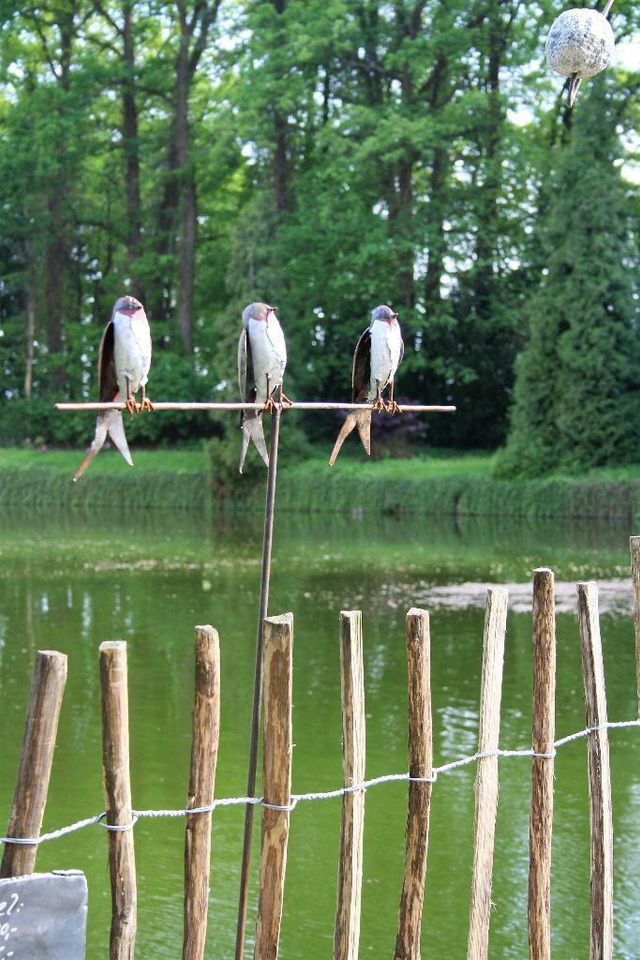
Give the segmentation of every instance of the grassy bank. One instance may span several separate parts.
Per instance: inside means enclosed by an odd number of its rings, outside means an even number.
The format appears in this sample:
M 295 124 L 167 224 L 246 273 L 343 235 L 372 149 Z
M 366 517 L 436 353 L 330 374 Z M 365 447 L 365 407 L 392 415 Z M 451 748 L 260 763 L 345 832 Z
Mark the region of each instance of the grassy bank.
M 342 458 L 331 471 L 320 457 L 287 466 L 282 459 L 278 483 L 278 509 L 342 513 L 374 511 L 383 514 L 519 516 L 531 518 L 572 517 L 630 518 L 640 515 L 640 467 L 591 471 L 583 477 L 554 476 L 528 481 L 504 481 L 493 479 L 491 455 L 433 456 L 404 460 L 370 461 Z M 115 452 L 105 450 L 76 485 L 70 479 L 82 458 L 82 452 L 0 449 L 0 505 L 33 506 L 62 505 L 72 507 L 127 505 L 131 507 L 205 510 L 211 504 L 214 467 L 203 450 L 143 451 L 134 453 L 135 469 L 129 468 Z M 239 477 L 232 479 L 232 489 L 241 492 L 244 503 L 261 510 L 264 500 L 264 485 Z
M 84 451 L 35 451 L 0 448 L 0 506 L 42 507 L 56 505 L 74 508 L 84 508 L 88 506 L 110 507 L 123 504 L 136 508 L 205 509 L 209 504 L 209 485 L 206 458 L 201 450 L 155 451 L 139 451 L 132 454 L 135 466 L 131 468 L 115 451 L 104 451 L 96 458 L 87 472 L 76 484 L 71 478 L 83 459 Z
M 501 481 L 491 477 L 492 457 L 484 454 L 457 457 L 388 461 L 378 463 L 347 461 L 321 473 L 323 465 L 314 461 L 294 466 L 282 474 L 279 486 L 279 497 L 292 509 L 351 511 L 373 510 L 387 514 L 400 513 L 537 517 L 541 518 L 572 517 L 632 518 L 640 513 L 640 471 L 627 468 L 593 471 L 583 477 L 551 476 L 543 479 L 522 481 Z

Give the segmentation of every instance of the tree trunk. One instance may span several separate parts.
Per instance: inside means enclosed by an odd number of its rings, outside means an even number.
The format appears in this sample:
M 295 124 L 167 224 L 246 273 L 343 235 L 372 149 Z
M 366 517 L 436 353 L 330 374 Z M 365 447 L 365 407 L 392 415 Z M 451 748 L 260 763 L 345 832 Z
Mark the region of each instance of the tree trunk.
M 276 106 L 274 110 L 273 121 L 275 140 L 273 163 L 274 189 L 276 210 L 279 216 L 288 211 L 291 206 L 290 183 L 290 153 L 288 140 L 287 119 L 280 109 Z M 287 0 L 273 0 L 275 10 L 280 17 L 286 10 Z M 284 33 L 281 38 L 281 43 L 287 43 Z
M 197 198 L 194 174 L 192 169 L 188 169 L 183 183 L 181 203 L 181 226 L 179 267 L 178 322 L 185 353 L 190 356 L 193 352 L 193 342 L 192 327 L 197 229 Z
M 50 146 L 62 158 L 59 175 L 51 185 L 51 191 L 47 198 L 49 238 L 44 251 L 44 307 L 46 318 L 47 345 L 49 353 L 55 357 L 51 372 L 56 391 L 63 393 L 68 380 L 65 367 L 64 351 L 65 345 L 65 326 L 69 312 L 70 267 L 72 260 L 67 228 L 71 179 L 71 174 L 65 161 L 66 145 L 64 139 L 59 139 Z M 73 0 L 58 20 L 60 39 L 60 52 L 58 65 L 52 67 L 63 101 L 70 89 L 72 51 L 77 29 L 76 23 L 77 3 Z M 61 113 L 65 108 L 63 103 L 57 106 Z
M 131 276 L 131 293 L 144 302 L 144 292 L 141 280 L 137 273 L 137 265 L 141 251 L 141 214 L 139 137 L 138 111 L 136 97 L 136 76 L 133 22 L 133 4 L 127 1 L 123 6 L 123 27 L 122 32 L 125 76 L 122 88 L 122 131 L 125 161 L 125 177 L 127 224 L 127 259 Z
M 191 355 L 193 351 L 192 328 L 192 316 L 197 215 L 197 202 L 195 180 L 190 157 L 190 135 L 188 111 L 189 88 L 192 77 L 189 68 L 189 47 L 190 35 L 186 28 L 186 21 L 182 19 L 183 30 L 181 34 L 179 51 L 176 63 L 175 142 L 177 173 L 179 180 L 179 218 L 180 230 L 178 251 L 179 255 L 178 292 L 177 302 L 178 324 L 185 354 Z
M 496 257 L 496 241 L 498 234 L 498 199 L 501 183 L 501 174 L 499 150 L 502 133 L 503 111 L 500 95 L 499 73 L 506 42 L 506 26 L 502 18 L 500 0 L 491 0 L 489 16 L 489 42 L 486 84 L 488 95 L 488 106 L 482 152 L 484 159 L 484 182 L 480 190 L 476 241 L 475 298 L 479 315 L 486 317 L 493 294 L 495 273 L 494 264 Z
M 35 328 L 35 298 L 32 280 L 32 271 L 28 268 L 27 273 L 26 302 L 26 351 L 24 385 L 24 396 L 27 400 L 31 400 L 32 392 Z
M 290 195 L 289 190 L 290 168 L 286 119 L 280 111 L 276 109 L 274 115 L 275 146 L 274 155 L 274 185 L 276 209 L 278 214 L 282 214 L 290 208 Z
M 415 260 L 414 225 L 414 196 L 413 177 L 417 154 L 412 142 L 406 142 L 404 146 L 404 154 L 392 172 L 391 184 L 392 190 L 389 200 L 389 232 L 393 240 L 396 253 L 395 274 L 396 286 L 399 292 L 399 306 L 412 311 L 415 306 L 414 264 Z M 404 65 L 401 76 L 401 101 L 403 109 L 409 113 L 415 106 L 415 92 L 408 64 Z M 400 42 L 409 37 L 404 18 L 400 18 L 398 25 Z
M 56 390 L 63 391 L 67 380 L 63 353 L 65 341 L 64 327 L 65 311 L 65 283 L 69 261 L 64 208 L 67 196 L 67 188 L 62 177 L 57 184 L 57 192 L 52 192 L 48 199 L 49 227 L 50 238 L 45 251 L 45 301 L 44 306 L 46 318 L 47 340 L 48 353 L 54 357 L 51 373 Z
M 444 259 L 446 252 L 446 243 L 444 227 L 450 161 L 448 151 L 443 147 L 436 147 L 431 167 L 429 199 L 429 239 L 428 258 L 425 282 L 425 304 L 427 315 L 437 313 L 441 305 L 441 285 L 444 272 Z

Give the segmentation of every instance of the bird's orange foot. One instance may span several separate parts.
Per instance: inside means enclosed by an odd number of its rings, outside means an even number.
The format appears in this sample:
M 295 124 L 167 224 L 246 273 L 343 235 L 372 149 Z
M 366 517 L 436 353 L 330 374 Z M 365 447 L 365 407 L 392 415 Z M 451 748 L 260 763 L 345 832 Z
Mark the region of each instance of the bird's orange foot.
M 134 398 L 130 397 L 125 402 L 125 408 L 128 412 L 130 417 L 133 417 L 133 414 L 139 412 L 138 408 L 138 404 Z
M 280 389 L 278 400 L 278 404 L 281 410 L 284 407 L 289 407 L 293 406 L 293 401 L 286 396 L 282 391 L 282 389 Z
M 398 414 L 402 413 L 402 409 L 394 399 L 386 404 L 386 412 L 391 415 Z
M 147 412 L 153 412 L 155 408 L 150 400 L 146 396 L 142 398 L 141 402 L 138 406 L 138 413 Z
M 386 412 L 386 405 L 384 401 L 381 397 L 377 397 L 375 401 L 373 402 L 372 406 L 372 410 L 379 413 Z
M 273 399 L 269 395 L 264 404 L 263 411 L 268 413 L 273 414 L 276 408 L 276 405 Z

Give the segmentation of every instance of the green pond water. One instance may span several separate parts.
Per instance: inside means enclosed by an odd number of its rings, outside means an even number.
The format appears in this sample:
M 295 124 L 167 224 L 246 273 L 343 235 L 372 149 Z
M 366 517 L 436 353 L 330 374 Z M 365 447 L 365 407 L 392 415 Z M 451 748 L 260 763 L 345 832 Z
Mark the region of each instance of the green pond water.
M 59 649 L 68 654 L 68 677 L 44 827 L 47 831 L 103 811 L 98 645 L 117 638 L 128 642 L 133 803 L 137 809 L 182 808 L 186 802 L 193 695 L 193 626 L 210 622 L 220 631 L 222 668 L 221 737 L 216 792 L 219 797 L 244 795 L 252 693 L 262 527 L 260 515 L 238 520 L 163 513 L 91 516 L 53 513 L 0 515 L 0 688 L 3 710 L 3 749 L 0 755 L 0 816 L 9 814 L 36 649 Z M 341 784 L 341 735 L 337 615 L 342 608 L 364 610 L 368 777 L 407 770 L 405 615 L 411 605 L 431 606 L 434 760 L 438 765 L 476 751 L 483 614 L 480 589 L 466 586 L 468 582 L 519 584 L 521 596 L 534 566 L 551 566 L 560 582 L 582 579 L 618 580 L 602 616 L 610 720 L 636 717 L 635 675 L 628 570 L 628 528 L 593 523 L 532 525 L 483 521 L 305 517 L 280 511 L 276 523 L 270 613 L 294 612 L 293 792 L 328 790 Z M 440 778 L 433 791 L 422 955 L 439 960 L 465 956 L 472 847 L 474 767 L 465 767 Z M 301 803 L 292 814 L 281 950 L 283 960 L 317 960 L 331 956 L 335 906 L 340 800 Z M 588 956 L 589 867 L 586 744 L 583 739 L 560 750 L 556 763 L 552 898 L 554 960 L 574 960 Z M 497 960 L 527 956 L 529 761 L 503 758 L 501 765 L 490 955 Z M 378 785 L 367 793 L 360 957 L 392 958 L 404 855 L 406 783 Z M 181 956 L 184 820 L 141 820 L 134 829 L 139 888 L 137 957 L 148 960 Z M 615 846 L 615 958 L 640 958 L 640 747 L 637 728 L 611 732 Z M 88 959 L 107 958 L 110 908 L 105 832 L 94 826 L 40 847 L 37 869 L 82 868 L 89 881 Z M 235 807 L 216 811 L 213 829 L 212 874 L 207 958 L 233 957 L 244 809 Z M 524 599 L 509 613 L 500 745 L 520 749 L 530 746 L 531 620 Z M 558 737 L 585 727 L 578 636 L 571 585 L 558 615 Z M 247 955 L 251 953 L 257 897 L 255 881 L 251 889 Z M 258 828 L 252 866 L 258 866 Z

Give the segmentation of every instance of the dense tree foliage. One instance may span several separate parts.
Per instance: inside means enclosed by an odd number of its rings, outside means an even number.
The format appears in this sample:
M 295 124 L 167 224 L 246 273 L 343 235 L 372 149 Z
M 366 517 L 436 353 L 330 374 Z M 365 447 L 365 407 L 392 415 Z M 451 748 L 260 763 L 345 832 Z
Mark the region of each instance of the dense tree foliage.
M 638 462 L 640 454 L 640 321 L 639 286 L 635 270 L 639 255 L 634 234 L 636 217 L 631 194 L 615 164 L 619 116 L 616 99 L 601 78 L 594 82 L 575 117 L 569 141 L 559 149 L 549 179 L 549 202 L 540 232 L 546 268 L 530 306 L 530 339 L 518 359 L 511 433 L 500 467 L 504 474 L 535 475 L 559 467 L 571 470 L 612 463 Z
M 155 352 L 149 388 L 152 398 L 198 399 L 235 396 L 235 354 L 241 307 L 255 298 L 277 303 L 289 345 L 288 394 L 307 399 L 348 397 L 352 348 L 374 305 L 389 301 L 399 312 L 407 349 L 397 384 L 401 398 L 458 404 L 457 417 L 431 420 L 427 440 L 439 445 L 492 447 L 504 441 L 517 354 L 528 337 L 554 340 L 567 327 L 553 354 L 568 372 L 584 368 L 571 354 L 584 348 L 575 315 L 559 318 L 550 300 L 542 307 L 552 277 L 565 275 L 551 263 L 565 212 L 552 209 L 560 191 L 570 208 L 589 170 L 588 151 L 609 171 L 598 179 L 600 194 L 624 195 L 623 218 L 607 218 L 606 231 L 621 230 L 625 282 L 610 305 L 620 326 L 614 349 L 596 316 L 590 323 L 631 369 L 635 362 L 633 269 L 638 267 L 630 214 L 638 189 L 624 179 L 637 141 L 625 135 L 638 115 L 637 76 L 610 69 L 606 91 L 590 103 L 588 83 L 579 94 L 573 130 L 559 99 L 561 80 L 547 75 L 542 54 L 546 31 L 563 6 L 556 0 L 527 5 L 515 0 L 210 0 L 45 0 L 38 7 L 0 0 L 2 47 L 0 66 L 0 396 L 0 441 L 29 435 L 62 442 L 86 441 L 86 423 L 50 415 L 52 400 L 92 396 L 99 335 L 115 298 L 127 290 L 141 296 L 152 324 Z M 222 431 L 221 421 L 162 416 L 137 428 L 153 441 Z M 634 33 L 639 15 L 630 0 L 618 0 L 612 19 L 617 36 Z M 596 277 L 600 246 L 580 238 L 580 261 L 585 277 Z M 541 412 L 519 389 L 514 432 Z M 535 379 L 536 358 L 521 363 L 521 377 Z M 586 317 L 580 288 L 565 297 Z M 562 429 L 572 434 L 574 413 L 564 404 Z M 632 385 L 617 365 L 611 372 L 616 382 Z M 302 422 L 316 436 L 320 423 Z M 537 389 L 554 390 L 547 376 Z

